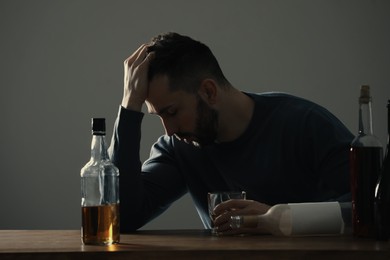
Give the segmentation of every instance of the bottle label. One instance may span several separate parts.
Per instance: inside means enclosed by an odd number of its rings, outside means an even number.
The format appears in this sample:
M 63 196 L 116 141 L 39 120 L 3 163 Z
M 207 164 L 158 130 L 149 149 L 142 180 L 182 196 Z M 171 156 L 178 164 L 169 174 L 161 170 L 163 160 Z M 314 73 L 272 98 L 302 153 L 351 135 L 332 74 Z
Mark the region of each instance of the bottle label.
M 343 234 L 344 230 L 344 223 L 342 217 L 341 210 L 340 206 L 338 202 L 320 202 L 316 203 L 295 203 L 289 204 L 291 211 L 291 216 L 292 230 L 291 235 L 322 235 L 339 234 Z

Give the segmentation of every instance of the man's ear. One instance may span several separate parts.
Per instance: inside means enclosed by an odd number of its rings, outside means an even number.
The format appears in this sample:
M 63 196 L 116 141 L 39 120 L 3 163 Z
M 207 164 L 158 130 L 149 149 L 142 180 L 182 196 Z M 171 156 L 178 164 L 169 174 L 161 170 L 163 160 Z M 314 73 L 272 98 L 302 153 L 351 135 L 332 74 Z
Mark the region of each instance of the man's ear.
M 217 84 L 214 80 L 210 79 L 204 79 L 202 82 L 198 91 L 199 96 L 203 99 L 203 101 L 210 105 L 210 106 L 215 104 L 217 99 L 218 89 Z

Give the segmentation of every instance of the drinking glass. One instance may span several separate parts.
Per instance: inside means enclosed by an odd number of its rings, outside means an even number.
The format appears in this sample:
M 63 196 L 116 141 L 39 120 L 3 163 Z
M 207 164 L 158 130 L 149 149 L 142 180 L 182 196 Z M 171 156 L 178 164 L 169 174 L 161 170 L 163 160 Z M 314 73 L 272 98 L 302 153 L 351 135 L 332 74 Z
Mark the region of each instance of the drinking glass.
M 209 192 L 208 195 L 208 208 L 212 226 L 215 219 L 214 208 L 219 204 L 225 201 L 227 201 L 233 199 L 246 199 L 246 192 L 244 191 L 227 191 L 223 192 Z M 214 235 L 217 235 L 217 233 L 213 226 L 210 232 Z

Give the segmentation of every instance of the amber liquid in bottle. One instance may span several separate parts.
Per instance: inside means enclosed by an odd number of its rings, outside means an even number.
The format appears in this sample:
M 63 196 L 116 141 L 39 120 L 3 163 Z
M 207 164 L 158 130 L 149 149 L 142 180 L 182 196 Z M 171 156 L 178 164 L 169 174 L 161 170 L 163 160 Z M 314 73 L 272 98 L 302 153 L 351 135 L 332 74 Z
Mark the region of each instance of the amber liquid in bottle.
M 119 170 L 109 159 L 105 142 L 105 122 L 104 118 L 92 118 L 92 130 L 91 157 L 89 161 L 81 170 L 81 212 L 82 216 L 81 239 L 83 244 L 90 245 L 108 245 L 120 242 L 120 223 L 119 208 L 120 204 L 119 197 Z
M 115 204 L 110 204 L 112 205 L 92 206 L 82 207 L 82 238 L 85 244 L 97 244 L 106 245 L 115 243 L 119 241 L 120 234 L 119 223 L 119 205 Z

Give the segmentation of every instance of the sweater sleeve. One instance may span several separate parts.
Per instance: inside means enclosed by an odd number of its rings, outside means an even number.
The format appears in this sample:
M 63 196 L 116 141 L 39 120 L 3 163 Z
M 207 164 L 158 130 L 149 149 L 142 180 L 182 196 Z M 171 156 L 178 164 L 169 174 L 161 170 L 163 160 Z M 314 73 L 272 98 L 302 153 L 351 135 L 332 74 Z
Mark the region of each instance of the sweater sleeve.
M 147 172 L 142 172 L 142 165 L 140 158 L 141 125 L 144 114 L 142 113 L 129 110 L 120 107 L 114 126 L 112 140 L 108 151 L 111 161 L 119 168 L 120 174 L 120 222 L 121 232 L 130 232 L 138 229 L 167 209 L 171 203 L 183 195 L 186 191 L 182 178 L 175 166 L 173 157 L 169 153 L 168 143 L 156 144 L 148 162 Z
M 309 112 L 308 126 L 306 129 L 310 130 L 306 137 L 306 146 L 310 147 L 305 151 L 310 151 L 309 158 L 311 163 L 312 171 L 318 173 L 317 194 L 319 201 L 325 200 L 344 201 L 350 201 L 349 163 L 349 147 L 353 136 L 347 128 L 334 116 L 325 109 L 320 109 Z

